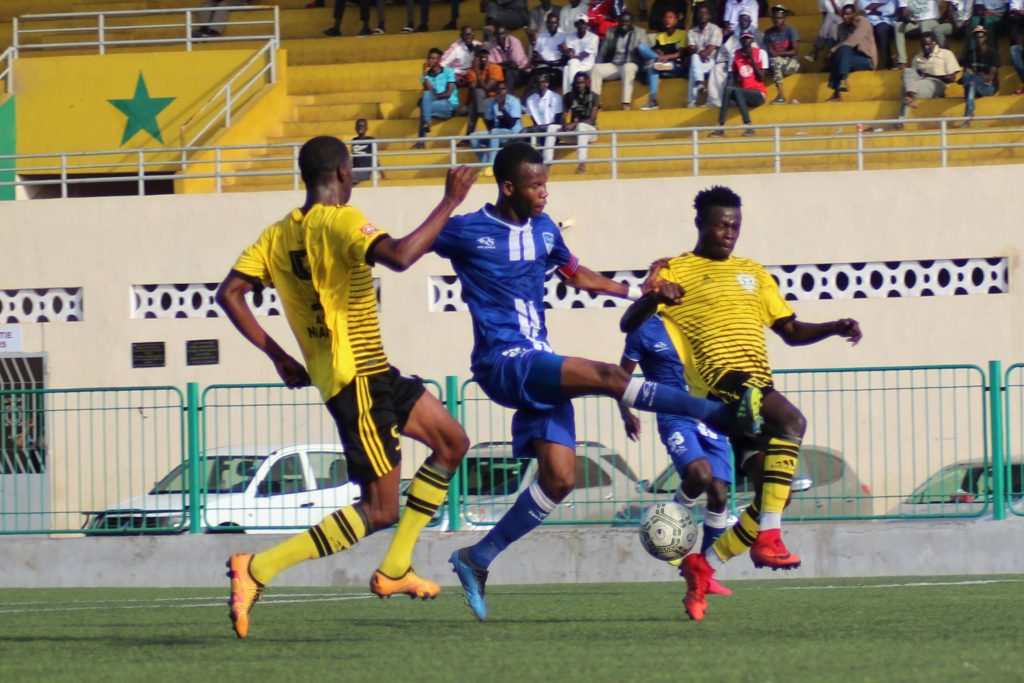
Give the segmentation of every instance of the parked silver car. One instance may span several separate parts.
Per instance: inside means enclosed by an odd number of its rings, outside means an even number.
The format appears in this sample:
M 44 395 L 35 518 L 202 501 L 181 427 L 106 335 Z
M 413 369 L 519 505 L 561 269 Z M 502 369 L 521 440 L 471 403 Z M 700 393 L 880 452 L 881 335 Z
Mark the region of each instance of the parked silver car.
M 537 477 L 537 463 L 535 459 L 520 459 L 513 456 L 511 442 L 483 442 L 475 445 L 467 452 L 462 467 L 466 484 L 460 528 L 492 527 Z M 579 442 L 576 453 L 576 487 L 547 519 L 553 522 L 610 523 L 621 504 L 635 495 L 636 475 L 619 453 L 596 442 Z M 449 528 L 446 505 L 442 507 L 437 516 L 438 529 L 445 530 Z
M 857 517 L 869 513 L 871 509 L 869 487 L 863 484 L 838 451 L 821 446 L 807 445 L 802 447 L 792 485 L 794 494 L 785 514 L 787 520 Z M 638 524 L 644 510 L 654 503 L 671 500 L 681 480 L 673 465 L 669 464 L 653 481 L 643 480 L 638 483 L 633 499 L 619 509 L 615 516 L 614 524 Z M 745 508 L 755 496 L 750 480 L 741 474 L 736 483 L 735 492 L 735 505 L 738 510 Z M 707 498 L 702 494 L 694 511 L 698 521 L 703 521 Z
M 981 459 L 947 465 L 930 476 L 909 495 L 889 511 L 889 515 L 912 516 L 975 516 L 984 513 L 992 504 L 992 464 Z M 1016 459 L 1010 465 L 1010 471 L 1006 481 L 1009 503 L 1019 511 L 1024 503 L 1024 460 Z

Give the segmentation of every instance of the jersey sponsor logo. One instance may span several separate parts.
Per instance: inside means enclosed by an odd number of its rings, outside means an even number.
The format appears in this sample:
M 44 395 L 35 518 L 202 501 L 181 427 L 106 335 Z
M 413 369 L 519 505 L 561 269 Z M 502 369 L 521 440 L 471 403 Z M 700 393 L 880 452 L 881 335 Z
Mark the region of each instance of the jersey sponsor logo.
M 650 406 L 656 392 L 656 385 L 652 382 L 645 382 L 642 386 L 640 394 L 640 403 L 646 406 Z
M 670 348 L 669 345 L 664 342 L 659 341 L 653 344 L 652 349 L 655 352 L 662 352 L 667 350 Z
M 485 236 L 477 239 L 477 249 L 495 249 L 495 240 L 491 237 Z
M 367 236 L 370 236 L 378 232 L 378 228 L 371 223 L 367 223 L 360 229 L 363 234 Z
M 752 275 L 745 273 L 737 274 L 737 280 L 744 289 L 749 292 L 753 292 L 756 286 L 756 280 Z
M 718 440 L 719 438 L 718 433 L 712 430 L 703 422 L 697 422 L 697 428 L 698 432 L 703 436 L 711 440 Z
M 547 253 L 550 254 L 553 248 L 555 238 L 553 234 L 548 232 L 543 232 L 542 236 L 545 246 Z
M 677 431 L 669 435 L 666 439 L 666 445 L 672 453 L 680 455 L 684 454 L 687 450 L 684 437 L 681 433 Z

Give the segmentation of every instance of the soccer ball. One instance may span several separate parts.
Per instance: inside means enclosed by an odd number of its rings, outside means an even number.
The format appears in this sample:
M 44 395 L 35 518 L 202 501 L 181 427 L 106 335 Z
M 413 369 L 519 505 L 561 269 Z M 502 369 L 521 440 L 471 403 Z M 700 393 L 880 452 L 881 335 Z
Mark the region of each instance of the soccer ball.
M 682 558 L 695 546 L 698 536 L 698 527 L 691 510 L 675 502 L 657 503 L 647 509 L 642 517 L 639 528 L 639 536 L 641 544 L 650 555 L 660 560 L 669 561 Z

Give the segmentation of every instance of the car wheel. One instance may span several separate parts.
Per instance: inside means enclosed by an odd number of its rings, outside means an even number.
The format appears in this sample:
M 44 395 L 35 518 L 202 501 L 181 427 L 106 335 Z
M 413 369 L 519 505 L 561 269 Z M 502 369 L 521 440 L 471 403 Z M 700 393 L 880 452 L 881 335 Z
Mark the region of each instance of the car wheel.
M 244 533 L 244 528 L 234 523 L 228 522 L 217 525 L 218 526 L 207 529 L 207 533 L 228 533 L 239 534 Z

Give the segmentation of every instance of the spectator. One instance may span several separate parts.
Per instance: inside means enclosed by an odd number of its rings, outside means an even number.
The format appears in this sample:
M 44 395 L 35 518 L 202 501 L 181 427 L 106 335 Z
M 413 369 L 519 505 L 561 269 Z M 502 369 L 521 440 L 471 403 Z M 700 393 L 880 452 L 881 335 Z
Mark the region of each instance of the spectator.
M 622 80 L 622 110 L 629 110 L 631 102 L 633 86 L 638 68 L 642 58 L 639 53 L 639 46 L 648 44 L 646 33 L 634 26 L 632 14 L 627 11 L 621 14 L 618 26 L 614 31 L 610 32 L 601 47 L 598 62 L 591 70 L 592 89 L 599 97 L 605 80 Z
M 733 34 L 740 30 L 739 21 L 740 15 L 745 14 L 749 16 L 751 20 L 751 24 L 756 27 L 757 23 L 759 9 L 757 0 L 726 0 L 723 10 L 722 24 L 723 30 L 723 37 L 727 38 Z
M 733 60 L 736 53 L 742 47 L 740 37 L 743 33 L 749 33 L 753 35 L 755 44 L 763 50 L 763 37 L 753 24 L 750 15 L 742 13 L 739 17 L 739 32 L 734 32 L 725 39 L 715 58 L 715 64 L 708 78 L 707 91 L 707 106 L 720 107 L 723 101 L 724 91 L 732 70 Z
M 600 39 L 604 40 L 609 30 L 618 26 L 620 17 L 625 10 L 625 0 L 589 0 L 588 7 L 588 15 L 590 26 Z
M 572 89 L 563 96 L 563 111 L 568 114 L 569 121 L 563 126 L 563 131 L 579 133 L 574 136 L 577 149 L 577 158 L 579 162 L 575 172 L 579 174 L 585 173 L 585 163 L 588 156 L 588 145 L 597 139 L 596 133 L 597 129 L 596 122 L 600 106 L 600 97 L 590 88 L 590 79 L 586 72 L 580 72 L 575 75 L 572 82 Z
M 719 126 L 724 125 L 730 104 L 735 103 L 740 112 L 743 121 L 749 128 L 742 135 L 749 137 L 755 134 L 754 129 L 749 127 L 751 122 L 749 109 L 759 107 L 766 102 L 765 80 L 769 64 L 766 51 L 756 46 L 754 34 L 745 30 L 740 36 L 741 48 L 733 55 L 733 72 L 735 79 L 735 85 L 728 85 L 725 89 L 719 115 Z M 724 130 L 720 129 L 711 132 L 710 137 L 724 137 Z
M 359 10 L 362 27 L 358 34 L 360 36 L 379 35 L 385 33 L 385 19 L 384 0 L 376 0 L 376 8 L 378 23 L 378 27 L 371 31 L 369 27 L 370 9 L 370 0 L 359 0 Z M 323 32 L 327 36 L 336 37 L 341 36 L 340 28 L 344 12 L 346 0 L 335 0 L 333 15 L 334 19 L 334 25 Z
M 444 52 L 441 59 L 441 65 L 452 69 L 456 76 L 458 85 L 466 87 L 466 74 L 472 66 L 477 51 L 481 46 L 480 42 L 475 40 L 475 31 L 470 25 L 462 26 L 459 39 L 452 43 Z
M 679 14 L 673 9 L 666 9 L 662 20 L 665 30 L 657 35 L 653 47 L 643 43 L 638 48 L 639 55 L 648 61 L 646 68 L 649 86 L 649 100 L 641 109 L 646 111 L 659 109 L 657 95 L 660 77 L 668 78 L 681 77 L 684 73 L 683 57 L 685 56 L 686 40 L 686 32 L 679 29 Z
M 566 57 L 562 49 L 568 37 L 559 30 L 558 16 L 550 13 L 547 18 L 545 30 L 536 36 L 531 62 L 532 66 L 531 74 L 533 83 L 542 75 L 547 76 L 550 82 L 554 81 L 560 83 L 562 79 L 562 71 L 566 61 Z
M 419 0 L 420 4 L 420 22 L 418 26 L 415 23 L 415 8 L 416 0 L 406 0 L 407 21 L 405 26 L 401 29 L 401 33 L 425 32 L 429 31 L 429 7 L 430 0 Z
M 535 133 L 556 133 L 560 130 L 563 119 L 563 98 L 550 89 L 550 80 L 547 75 L 543 74 L 536 79 L 537 91 L 527 98 L 526 109 L 532 120 L 532 125 L 525 131 Z M 542 151 L 545 164 L 549 165 L 553 162 L 555 144 L 557 139 L 555 135 L 544 135 Z M 539 147 L 534 139 L 534 146 Z
M 490 102 L 485 119 L 488 130 L 473 132 L 471 143 L 474 148 L 478 149 L 484 145 L 483 137 L 488 137 L 487 144 L 489 151 L 478 153 L 480 161 L 485 164 L 484 175 L 489 176 L 493 175 L 492 165 L 498 148 L 504 144 L 506 140 L 502 136 L 518 133 L 523 131 L 522 118 L 522 105 L 520 101 L 515 95 L 511 94 L 505 82 L 498 82 L 496 95 Z
M 219 37 L 223 35 L 228 19 L 228 9 L 220 9 L 225 6 L 232 6 L 249 5 L 248 0 L 205 0 L 203 8 L 219 8 L 215 10 L 202 10 L 195 13 L 194 21 L 200 27 L 192 31 L 192 37 Z
M 857 5 L 864 13 L 872 27 L 876 50 L 875 69 L 893 69 L 893 64 L 890 46 L 895 34 L 895 28 L 896 0 L 887 0 L 883 2 L 873 2 L 869 0 L 857 0 Z
M 1009 0 L 1007 20 L 1009 25 L 1008 31 L 1009 33 L 1011 46 L 1015 45 L 1024 40 L 1024 0 Z M 997 49 L 997 44 L 993 42 L 991 45 L 993 49 Z
M 559 19 L 562 7 L 559 5 L 555 5 L 549 0 L 541 0 L 540 3 L 529 11 L 529 17 L 526 32 L 530 43 L 533 44 L 536 36 L 543 31 L 547 24 L 547 18 L 552 14 Z
M 706 90 L 708 77 L 715 65 L 715 57 L 723 41 L 721 29 L 715 24 L 710 21 L 711 13 L 709 8 L 702 4 L 696 9 L 696 25 L 689 30 L 687 40 L 687 50 L 690 55 L 687 106 L 691 108 L 696 107 L 699 94 L 701 90 Z
M 764 44 L 768 55 L 771 72 L 777 91 L 777 96 L 772 102 L 776 104 L 783 104 L 787 102 L 783 90 L 783 81 L 786 76 L 793 75 L 799 71 L 800 65 L 798 58 L 798 34 L 795 28 L 785 23 L 786 14 L 788 10 L 782 5 L 777 5 L 772 8 L 771 13 L 773 25 L 764 33 Z
M 430 131 L 432 118 L 447 120 L 453 116 L 458 106 L 458 94 L 456 90 L 456 78 L 453 70 L 440 64 L 442 53 L 439 48 L 431 48 L 423 67 L 423 72 L 421 76 L 422 92 L 420 100 L 420 115 L 419 140 L 414 144 L 413 149 L 423 149 L 425 145 L 423 139 Z
M 520 40 L 508 33 L 509 28 L 499 23 L 494 29 L 493 39 L 489 54 L 489 59 L 491 63 L 499 65 L 504 71 L 504 82 L 511 88 L 525 83 L 530 70 L 530 62 Z
M 468 121 L 466 135 L 471 135 L 475 130 L 479 118 L 485 115 L 488 110 L 491 101 L 497 92 L 497 84 L 504 81 L 504 72 L 500 66 L 490 62 L 488 48 L 482 47 L 477 50 L 477 57 L 472 66 L 466 75 L 469 92 L 468 101 Z M 464 146 L 469 143 L 459 143 Z
M 997 34 L 1000 24 L 1006 23 L 1009 29 L 1011 45 L 1016 43 L 1018 38 L 1016 21 L 1010 21 L 1010 7 L 1007 0 L 974 0 L 974 13 L 967 25 L 968 47 L 974 47 L 974 27 L 982 25 L 988 33 L 990 46 L 997 47 Z
M 588 17 L 588 4 L 582 0 L 571 0 L 569 5 L 562 8 L 559 15 L 559 30 L 569 36 L 573 34 L 576 29 L 576 24 L 578 17 Z
M 902 71 L 902 87 L 899 119 L 905 119 L 908 108 L 916 108 L 920 99 L 944 98 L 947 84 L 954 82 L 960 66 L 954 54 L 948 50 L 937 46 L 934 34 L 925 31 L 921 36 L 921 51 L 913 59 L 910 66 Z M 898 131 L 903 128 L 903 123 L 897 123 L 895 127 Z
M 527 7 L 526 0 L 481 0 L 480 10 L 485 16 L 485 26 L 484 37 L 486 42 L 498 26 L 502 26 L 507 30 L 513 30 L 521 28 L 527 25 L 529 20 L 529 14 Z
M 998 51 L 988 43 L 987 31 L 981 26 L 976 26 L 973 30 L 975 41 L 975 47 L 965 47 L 961 63 L 964 69 L 964 73 L 961 80 L 965 93 L 966 103 L 964 116 L 968 119 L 962 124 L 965 128 L 970 126 L 974 114 L 975 104 L 975 99 L 995 95 L 998 91 L 999 84 L 998 77 L 998 70 L 1001 65 L 1000 58 Z
M 921 32 L 931 32 L 935 34 L 937 43 L 941 47 L 946 47 L 947 39 L 953 32 L 953 26 L 949 23 L 940 23 L 941 17 L 939 5 L 939 0 L 898 0 L 898 20 L 895 27 L 895 38 L 898 66 L 902 69 L 907 67 L 906 37 L 917 35 Z
M 567 61 L 563 71 L 563 93 L 568 94 L 576 76 L 580 72 L 588 73 L 594 67 L 599 45 L 599 40 L 596 34 L 589 30 L 589 19 L 585 14 L 577 17 L 575 27 L 575 32 L 567 38 L 561 49 Z
M 962 39 L 967 31 L 970 20 L 974 14 L 974 0 L 946 0 L 946 10 L 945 15 L 950 18 L 954 28 L 953 36 Z
M 819 0 L 819 4 L 822 14 L 822 22 L 817 37 L 810 53 L 803 58 L 807 61 L 816 62 L 820 51 L 824 50 L 827 54 L 836 43 L 838 26 L 842 23 L 841 14 L 841 7 L 837 0 Z
M 1013 95 L 1024 95 L 1024 36 L 1021 36 L 1019 44 L 1011 45 L 1010 50 L 1011 62 L 1022 85 L 1014 91 Z
M 664 21 L 664 14 L 667 10 L 671 10 L 675 11 L 679 20 L 678 27 L 685 30 L 686 6 L 685 0 L 654 0 L 650 10 L 648 28 L 649 32 L 659 33 L 665 30 Z M 638 21 L 645 21 L 647 12 L 642 9 L 645 7 L 645 0 L 639 0 L 638 4 L 640 9 L 638 13 Z
M 350 142 L 350 149 L 352 158 L 353 174 L 353 184 L 357 184 L 371 179 L 374 172 L 373 168 L 377 166 L 376 146 L 373 142 L 375 138 L 367 135 L 368 126 L 366 118 L 361 118 L 356 121 L 355 127 L 356 135 Z M 376 171 L 380 180 L 385 178 L 383 171 Z
M 450 0 L 450 21 L 442 27 L 442 30 L 447 31 L 454 31 L 458 27 L 459 11 L 459 6 L 460 0 Z
M 867 18 L 857 15 L 852 4 L 843 5 L 841 16 L 843 22 L 837 30 L 838 43 L 831 48 L 829 55 L 829 66 L 830 70 L 829 87 L 834 91 L 827 101 L 841 101 L 840 93 L 848 91 L 847 79 L 850 72 L 875 69 L 877 55 L 872 26 Z

